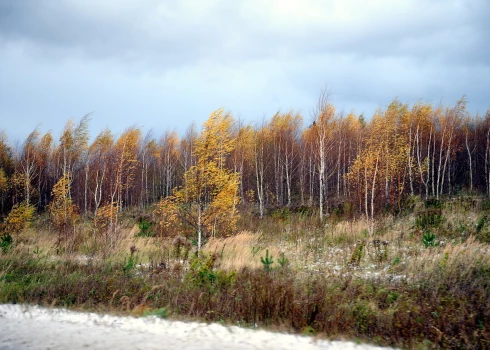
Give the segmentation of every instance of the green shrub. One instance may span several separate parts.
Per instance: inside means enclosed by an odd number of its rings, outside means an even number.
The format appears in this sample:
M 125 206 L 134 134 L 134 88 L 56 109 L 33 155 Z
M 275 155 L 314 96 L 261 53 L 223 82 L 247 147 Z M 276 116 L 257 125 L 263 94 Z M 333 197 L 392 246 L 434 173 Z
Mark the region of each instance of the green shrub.
M 190 263 L 189 271 L 184 278 L 185 282 L 191 287 L 205 288 L 211 293 L 221 286 L 228 286 L 232 284 L 235 276 L 235 271 L 227 272 L 220 270 L 214 268 L 217 257 L 214 253 L 208 256 L 202 253 L 199 257 L 195 257 Z
M 358 242 L 357 242 L 354 248 L 349 264 L 355 266 L 359 266 L 362 258 L 365 252 L 365 241 L 360 241 Z
M 431 233 L 431 231 L 429 230 L 423 235 L 422 240 L 422 242 L 425 247 L 425 248 L 438 246 L 438 241 L 437 243 L 435 234 Z
M 426 229 L 430 227 L 436 228 L 440 226 L 444 221 L 444 217 L 442 215 L 441 210 L 437 209 L 430 209 L 425 211 L 418 214 L 416 218 L 416 222 L 415 223 L 417 228 L 425 230 Z
M 311 207 L 305 206 L 300 206 L 297 210 L 297 211 L 300 215 L 301 218 L 307 217 L 311 217 L 313 215 L 313 211 Z
M 152 237 L 154 236 L 153 227 L 153 223 L 143 218 L 141 218 L 138 223 L 138 226 L 140 230 L 136 235 L 138 237 Z
M 477 221 L 476 226 L 476 232 L 479 233 L 481 232 L 484 227 L 485 224 L 487 219 L 486 215 L 482 215 Z
M 490 201 L 486 200 L 488 201 L 483 201 L 481 206 L 482 210 L 490 210 Z
M 443 202 L 440 200 L 434 198 L 430 198 L 425 201 L 425 208 L 430 209 L 428 208 L 441 209 L 443 208 Z
M 13 240 L 11 235 L 7 233 L 6 233 L 1 237 L 0 242 L 0 249 L 1 249 L 3 253 L 7 253 L 8 251 L 11 247 L 13 243 Z
M 289 261 L 285 256 L 284 252 L 282 252 L 280 258 L 279 257 L 278 262 L 282 268 L 284 268 L 288 266 L 289 265 Z
M 129 258 L 125 259 L 127 258 L 124 259 L 123 268 L 122 268 L 125 274 L 127 274 L 129 273 L 136 267 L 137 263 L 137 258 L 136 253 L 135 255 L 136 250 L 135 246 L 131 246 L 130 249 L 130 254 Z
M 261 262 L 263 265 L 265 271 L 271 271 L 272 269 L 273 259 L 272 254 L 270 257 L 267 249 L 266 251 L 266 255 L 265 257 L 261 257 Z
M 280 208 L 272 210 L 271 214 L 270 214 L 272 218 L 278 220 L 286 222 L 288 222 L 290 218 L 290 213 L 291 215 L 289 208 L 285 207 L 287 208 Z

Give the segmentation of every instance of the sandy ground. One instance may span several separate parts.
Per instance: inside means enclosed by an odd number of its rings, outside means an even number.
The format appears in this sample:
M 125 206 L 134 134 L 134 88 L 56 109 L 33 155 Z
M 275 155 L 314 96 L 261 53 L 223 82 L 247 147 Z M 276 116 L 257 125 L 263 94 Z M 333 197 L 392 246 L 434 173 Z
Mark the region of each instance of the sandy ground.
M 0 350 L 55 349 L 146 349 L 177 349 L 181 350 L 230 349 L 328 349 L 332 350 L 343 349 L 383 349 L 378 347 L 350 342 L 331 341 L 316 341 L 312 338 L 236 327 L 226 327 L 218 324 L 192 323 L 165 320 L 152 317 L 138 318 L 75 312 L 62 309 L 47 309 L 34 306 L 16 305 L 0 305 Z

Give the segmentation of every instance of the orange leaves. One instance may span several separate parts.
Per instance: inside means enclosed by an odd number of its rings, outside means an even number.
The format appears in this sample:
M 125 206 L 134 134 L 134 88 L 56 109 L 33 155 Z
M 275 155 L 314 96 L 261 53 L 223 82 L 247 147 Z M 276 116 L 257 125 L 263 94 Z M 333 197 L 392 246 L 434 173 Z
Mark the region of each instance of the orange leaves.
M 114 223 L 117 213 L 119 209 L 116 203 L 114 202 L 103 206 L 98 209 L 94 221 L 95 228 L 99 231 L 105 231 L 103 230 L 109 231 L 111 227 L 110 226 Z
M 159 236 L 162 237 L 165 235 L 180 234 L 178 227 L 180 224 L 178 220 L 178 208 L 176 204 L 175 197 L 167 197 L 162 199 L 154 205 L 153 215 L 156 223 L 156 230 Z
M 175 200 L 178 205 L 180 218 L 185 222 L 189 223 L 197 229 L 200 243 L 202 234 L 227 234 L 234 230 L 237 216 L 235 209 L 238 199 L 239 174 L 230 172 L 225 166 L 228 154 L 234 150 L 235 140 L 231 137 L 230 130 L 232 119 L 230 115 L 224 113 L 222 108 L 211 114 L 209 118 L 204 124 L 203 130 L 200 136 L 196 141 L 195 154 L 197 158 L 197 164 L 189 168 L 184 175 L 184 186 L 175 191 Z
M 63 175 L 60 179 L 54 186 L 52 192 L 52 200 L 49 206 L 51 221 L 60 234 L 64 234 L 67 235 L 72 228 L 77 216 L 77 207 L 73 204 L 69 194 L 71 178 L 69 173 Z
M 5 192 L 8 190 L 9 185 L 7 176 L 3 168 L 0 168 L 0 193 Z
M 117 166 L 113 175 L 115 179 L 115 185 L 113 191 L 114 195 L 113 196 L 117 194 L 116 201 L 120 207 L 122 204 L 122 190 L 131 187 L 138 161 L 138 152 L 141 135 L 141 131 L 138 129 L 133 127 L 125 131 L 119 138 L 114 146 L 117 162 Z
M 94 141 L 91 145 L 89 149 L 90 154 L 101 155 L 106 154 L 110 151 L 113 146 L 114 142 L 114 139 L 110 130 L 106 129 L 101 132 L 98 135 Z
M 12 209 L 7 217 L 5 221 L 5 228 L 7 233 L 12 233 L 19 234 L 24 230 L 28 228 L 33 218 L 35 211 L 35 207 L 27 202 L 22 202 L 22 203 L 14 205 Z
M 141 131 L 135 128 L 131 128 L 127 130 L 120 136 L 115 145 L 115 152 L 116 152 L 119 165 L 117 170 L 119 175 L 125 175 L 126 179 L 126 186 L 132 179 L 133 172 L 136 167 L 138 160 L 138 152 L 141 135 Z
M 72 172 L 73 164 L 79 160 L 82 154 L 88 147 L 88 126 L 90 119 L 90 114 L 83 117 L 76 127 L 73 119 L 71 119 L 67 122 L 60 138 L 60 150 L 63 161 L 63 173 Z
M 198 157 L 198 162 L 215 162 L 221 169 L 225 164 L 225 157 L 235 148 L 235 139 L 231 138 L 230 130 L 233 120 L 229 114 L 225 114 L 223 108 L 221 108 L 211 113 L 210 117 L 208 119 L 203 125 L 203 130 L 200 136 L 196 143 L 195 155 Z

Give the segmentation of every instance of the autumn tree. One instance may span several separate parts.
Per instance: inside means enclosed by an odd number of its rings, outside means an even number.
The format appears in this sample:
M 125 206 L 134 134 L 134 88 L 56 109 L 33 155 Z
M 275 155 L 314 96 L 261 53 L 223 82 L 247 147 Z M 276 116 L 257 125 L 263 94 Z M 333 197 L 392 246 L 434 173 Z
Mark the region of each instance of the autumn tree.
M 464 137 L 464 143 L 465 149 L 467 153 L 468 171 L 469 177 L 469 189 L 471 194 L 474 189 L 474 178 L 475 162 L 474 155 L 476 147 L 477 137 L 476 133 L 477 131 L 478 115 L 476 119 L 470 118 L 469 114 L 466 114 L 463 118 L 462 129 Z
M 172 235 L 179 233 L 182 222 L 179 222 L 178 217 L 178 207 L 175 202 L 175 197 L 169 196 L 170 197 L 163 198 L 154 205 L 153 214 L 154 220 L 156 224 L 155 230 L 158 236 L 161 237 Z
M 36 153 L 36 161 L 38 166 L 37 187 L 38 197 L 39 195 L 38 204 L 38 209 L 44 208 L 49 202 L 50 193 L 51 187 L 53 183 L 49 176 L 53 166 L 51 161 L 53 153 L 53 138 L 50 132 L 47 132 L 40 140 L 38 149 Z
M 39 132 L 37 128 L 32 132 L 30 133 L 23 145 L 19 163 L 21 167 L 24 181 L 23 187 L 25 192 L 24 196 L 24 200 L 29 204 L 31 200 L 32 188 L 33 190 L 32 183 L 34 179 L 38 174 L 39 170 L 36 153 L 37 153 L 39 146 Z
M 297 167 L 297 157 L 299 153 L 299 148 L 297 142 L 302 124 L 302 118 L 300 114 L 291 111 L 287 113 L 276 113 L 272 119 L 268 126 L 273 145 L 274 181 L 276 203 L 280 205 L 284 204 L 284 197 L 287 197 L 287 206 L 291 206 L 292 198 L 292 180 L 295 174 Z
M 265 209 L 264 210 L 265 196 L 265 174 L 267 166 L 265 151 L 267 141 L 269 133 L 267 128 L 263 124 L 261 128 L 256 127 L 254 131 L 253 138 L 253 160 L 255 180 L 256 187 L 256 191 L 259 207 L 259 215 L 261 219 L 263 218 Z
M 105 239 L 105 243 L 110 247 L 114 246 L 116 240 L 115 233 L 116 232 L 115 228 L 117 216 L 120 209 L 115 202 L 113 202 L 102 206 L 98 209 L 94 218 L 94 223 L 95 231 L 99 234 L 103 235 Z M 97 235 L 95 238 L 97 239 Z
M 326 183 L 331 176 L 335 174 L 338 163 L 332 163 L 328 167 L 328 161 L 332 159 L 327 158 L 328 154 L 330 154 L 335 145 L 333 141 L 335 110 L 334 106 L 330 102 L 330 96 L 327 90 L 323 90 L 321 93 L 314 111 L 314 119 L 313 123 L 310 127 L 310 132 L 315 145 L 314 152 L 318 174 L 319 186 L 318 190 L 319 198 L 319 210 L 320 220 L 323 220 L 324 214 L 324 207 L 326 199 Z
M 65 174 L 69 173 L 73 174 L 75 170 L 75 167 L 81 159 L 88 146 L 88 126 L 90 119 L 90 114 L 86 114 L 77 125 L 72 118 L 67 122 L 60 138 L 60 150 L 62 161 L 62 173 Z
M 33 219 L 35 212 L 35 207 L 26 201 L 14 205 L 10 212 L 5 221 L 5 229 L 7 234 L 19 234 L 23 231 L 28 228 Z
M 179 150 L 180 142 L 179 138 L 176 132 L 166 132 L 160 140 L 158 147 L 159 151 L 158 162 L 159 171 L 160 169 L 161 189 L 162 189 L 158 195 L 169 196 L 173 188 L 176 187 L 177 181 L 177 176 L 180 172 L 178 171 L 179 167 L 179 161 L 185 156 L 186 152 L 192 152 L 183 145 L 182 148 L 185 154 L 181 154 L 181 151 Z M 186 168 L 192 161 L 190 159 L 183 161 L 183 168 Z M 193 135 L 189 137 L 193 140 Z M 189 140 L 184 142 L 190 142 Z
M 77 215 L 77 209 L 70 196 L 70 190 L 71 178 L 70 173 L 65 173 L 54 186 L 52 192 L 52 200 L 49 207 L 51 221 L 58 233 L 58 246 L 63 241 L 67 242 L 67 238 L 74 232 L 74 226 Z
M 204 238 L 210 235 L 225 235 L 231 233 L 235 226 L 237 218 L 236 205 L 239 200 L 238 194 L 239 174 L 228 170 L 225 166 L 227 157 L 234 148 L 234 141 L 229 134 L 233 119 L 229 114 L 225 114 L 223 109 L 218 109 L 211 114 L 209 118 L 204 124 L 200 137 L 196 140 L 194 153 L 197 159 L 196 165 L 190 167 L 184 174 L 183 185 L 175 191 L 174 196 L 179 209 L 179 215 L 182 220 L 196 229 L 198 238 L 198 251 L 200 251 Z
M 118 139 L 114 147 L 114 165 L 113 172 L 111 175 L 112 186 L 111 203 L 115 203 L 120 209 L 124 205 L 128 206 L 132 204 L 129 192 L 135 178 L 138 162 L 138 154 L 141 132 L 138 128 L 133 127 L 126 130 Z
M 8 178 L 3 168 L 0 168 L 0 213 L 3 213 L 6 196 L 8 192 L 9 186 Z
M 150 191 L 151 184 L 155 182 L 151 180 L 152 174 L 152 164 L 156 165 L 160 154 L 157 143 L 153 136 L 151 131 L 146 135 L 141 144 L 138 154 L 138 158 L 140 166 L 140 206 L 147 206 L 153 198 L 152 199 L 152 194 L 154 194 L 155 186 L 153 186 L 153 191 Z
M 104 193 L 103 190 L 108 178 L 110 178 L 109 170 L 110 172 L 111 153 L 114 142 L 112 134 L 107 128 L 98 135 L 90 146 L 88 152 L 87 171 L 90 170 L 89 175 L 87 175 L 89 192 L 93 200 L 94 216 L 97 216 L 98 209 L 101 205 Z M 86 206 L 85 210 L 87 213 L 88 209 Z
M 234 172 L 241 174 L 240 179 L 239 193 L 241 198 L 246 198 L 245 190 L 248 189 L 249 199 L 251 198 L 253 203 L 254 192 L 252 188 L 254 187 L 253 182 L 246 188 L 246 184 L 247 179 L 253 179 L 253 163 L 254 141 L 253 143 L 254 135 L 254 129 L 248 125 L 242 125 L 240 120 L 238 121 L 234 129 L 233 138 L 235 138 L 235 146 L 231 156 L 231 166 Z
M 371 221 L 371 235 L 373 232 L 375 205 L 374 201 L 376 194 L 376 192 L 379 188 L 379 181 L 381 165 L 381 150 L 372 139 L 369 140 L 367 145 L 357 157 L 353 163 L 347 176 L 354 187 L 361 203 L 360 207 L 362 208 L 367 219 Z
M 451 171 L 450 167 L 451 163 L 454 158 L 454 154 L 457 146 L 455 142 L 457 138 L 457 134 L 461 126 L 462 121 L 466 114 L 466 100 L 463 96 L 456 104 L 453 108 L 446 108 L 444 113 L 440 113 L 437 121 L 438 123 L 438 133 L 437 133 L 439 144 L 437 171 L 435 183 L 436 189 L 436 198 L 439 199 L 443 192 L 446 181 L 449 188 L 448 193 L 451 187 Z
M 434 115 L 432 105 L 428 103 L 420 103 L 420 102 L 413 105 L 411 111 L 410 129 L 413 134 L 412 153 L 416 164 L 414 173 L 417 177 L 421 186 L 420 193 L 424 193 L 426 198 L 429 196 L 431 175 L 434 168 L 433 155 L 434 134 L 435 132 L 433 115 Z

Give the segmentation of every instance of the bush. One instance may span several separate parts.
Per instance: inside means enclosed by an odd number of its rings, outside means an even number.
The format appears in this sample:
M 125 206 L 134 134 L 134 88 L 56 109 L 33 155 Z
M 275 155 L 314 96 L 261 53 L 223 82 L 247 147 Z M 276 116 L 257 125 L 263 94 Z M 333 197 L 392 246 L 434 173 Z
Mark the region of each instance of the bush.
M 22 203 L 14 205 L 7 217 L 5 226 L 8 231 L 15 234 L 19 234 L 23 231 L 29 227 L 33 219 L 35 211 L 35 207 L 29 203 L 23 202 Z
M 136 237 L 152 237 L 154 236 L 153 227 L 153 223 L 148 220 L 144 218 L 140 218 L 139 223 L 138 221 L 138 226 L 140 230 L 136 235 Z
M 1 249 L 3 253 L 7 253 L 9 249 L 10 249 L 13 242 L 13 240 L 10 234 L 6 233 L 1 237 L 0 242 L 0 249 Z
M 431 233 L 431 231 L 429 230 L 423 235 L 422 240 L 422 242 L 425 247 L 426 248 L 430 247 L 434 247 L 438 245 L 438 241 L 437 243 L 435 234 Z
M 416 218 L 416 222 L 415 223 L 417 228 L 425 230 L 426 229 L 431 227 L 436 228 L 440 226 L 444 221 L 444 218 L 440 209 L 430 209 L 425 211 L 418 214 Z

